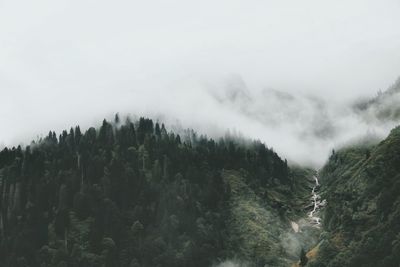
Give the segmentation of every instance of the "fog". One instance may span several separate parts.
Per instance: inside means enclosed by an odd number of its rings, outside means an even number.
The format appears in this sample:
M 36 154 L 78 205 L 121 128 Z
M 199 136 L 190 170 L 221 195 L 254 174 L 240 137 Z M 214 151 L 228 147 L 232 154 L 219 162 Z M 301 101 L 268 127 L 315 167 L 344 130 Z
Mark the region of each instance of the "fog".
M 183 127 L 192 127 L 211 136 L 222 135 L 226 130 L 237 131 L 248 137 L 260 139 L 290 161 L 319 166 L 325 161 L 330 150 L 360 136 L 370 135 L 384 136 L 397 121 L 383 122 L 367 113 L 361 116 L 352 109 L 352 102 L 362 97 L 371 97 L 390 86 L 400 74 L 400 15 L 400 2 L 396 0 L 378 1 L 359 0 L 349 1 L 214 1 L 39 1 L 0 1 L 0 138 L 0 146 L 25 143 L 54 129 L 58 131 L 80 123 L 83 128 L 99 124 L 103 117 L 111 117 L 113 113 L 144 115 L 158 118 L 172 125 L 179 124 Z M 391 106 L 399 103 L 391 100 Z

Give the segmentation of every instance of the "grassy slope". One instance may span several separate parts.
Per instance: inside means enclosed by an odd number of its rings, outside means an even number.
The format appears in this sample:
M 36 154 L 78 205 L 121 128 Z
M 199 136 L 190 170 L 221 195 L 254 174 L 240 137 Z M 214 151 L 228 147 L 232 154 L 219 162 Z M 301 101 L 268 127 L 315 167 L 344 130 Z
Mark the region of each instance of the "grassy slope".
M 303 233 L 294 233 L 290 225 L 290 220 L 295 220 L 303 216 L 304 218 L 304 207 L 310 193 L 310 186 L 313 184 L 309 182 L 313 172 L 310 170 L 294 169 L 292 173 L 293 179 L 296 179 L 294 188 L 290 189 L 281 188 L 278 186 L 271 188 L 258 188 L 254 191 L 246 182 L 246 174 L 242 172 L 230 171 L 225 171 L 223 175 L 225 182 L 229 184 L 231 189 L 230 208 L 230 215 L 228 219 L 228 237 L 227 244 L 230 257 L 246 262 L 251 265 L 258 266 L 288 266 L 297 261 L 304 240 Z

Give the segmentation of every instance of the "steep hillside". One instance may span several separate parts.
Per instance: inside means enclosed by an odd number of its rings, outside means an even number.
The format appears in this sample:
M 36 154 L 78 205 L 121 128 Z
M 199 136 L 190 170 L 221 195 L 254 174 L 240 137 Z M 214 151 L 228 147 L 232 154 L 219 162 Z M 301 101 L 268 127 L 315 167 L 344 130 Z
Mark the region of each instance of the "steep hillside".
M 289 251 L 287 247 L 291 239 L 290 220 L 296 220 L 305 214 L 304 207 L 309 198 L 311 169 L 291 168 L 273 151 L 260 142 L 227 138 L 216 141 L 189 131 L 179 134 L 168 132 L 164 126 L 144 118 L 134 123 L 128 120 L 123 124 L 117 115 L 113 123 L 104 120 L 100 129 L 90 128 L 83 134 L 78 126 L 57 136 L 54 132 L 25 148 L 7 148 L 0 152 L 0 266 L 9 267 L 42 266 L 130 266 L 209 266 L 233 259 L 243 260 L 251 266 L 284 264 L 297 261 L 302 247 L 308 248 L 314 245 L 299 233 L 299 244 Z M 289 238 L 285 246 L 284 237 Z
M 393 130 L 388 137 L 376 146 L 362 146 L 347 148 L 332 154 L 327 164 L 321 172 L 321 178 L 323 182 L 324 196 L 328 202 L 324 216 L 324 227 L 327 232 L 323 237 L 316 261 L 308 266 L 325 266 L 329 267 L 342 266 L 380 266 L 384 267 L 399 266 L 400 262 L 400 127 Z
M 306 178 L 301 180 L 301 186 L 308 188 L 303 192 L 299 186 L 294 185 L 291 190 L 283 187 L 251 188 L 248 182 L 248 175 L 243 171 L 224 171 L 223 174 L 224 181 L 229 185 L 231 192 L 228 206 L 229 214 L 226 221 L 227 233 L 227 238 L 226 242 L 228 257 L 239 261 L 247 266 L 291 266 L 291 264 L 299 260 L 302 249 L 307 250 L 316 244 L 317 235 L 314 234 L 319 231 L 315 230 L 313 235 L 309 234 L 312 227 L 302 227 L 300 232 L 295 232 L 291 227 L 290 222 L 304 217 L 304 206 L 307 202 L 309 197 L 309 191 L 308 178 L 312 176 L 312 171 L 308 170 Z M 300 178 L 299 173 L 293 173 L 296 178 Z

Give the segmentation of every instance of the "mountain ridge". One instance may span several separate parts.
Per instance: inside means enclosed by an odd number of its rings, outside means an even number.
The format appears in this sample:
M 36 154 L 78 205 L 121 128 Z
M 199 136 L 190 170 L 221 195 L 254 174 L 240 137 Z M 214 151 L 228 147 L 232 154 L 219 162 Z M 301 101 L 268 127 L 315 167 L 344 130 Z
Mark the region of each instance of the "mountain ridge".
M 237 255 L 247 261 L 249 266 L 263 266 L 269 262 L 280 262 L 280 255 L 286 255 L 280 243 L 276 244 L 267 238 L 261 248 L 270 248 L 268 260 L 263 253 L 258 253 L 255 258 L 249 258 L 249 254 L 238 252 L 251 250 L 253 245 L 247 245 L 237 251 L 233 236 L 237 234 L 252 244 L 258 239 L 258 235 L 241 235 L 241 230 L 232 224 L 233 218 L 248 218 L 243 222 L 260 229 L 246 210 L 235 210 L 236 205 L 229 206 L 235 194 L 231 192 L 234 188 L 227 178 L 228 173 L 234 173 L 248 193 L 240 193 L 237 204 L 249 201 L 248 195 L 253 195 L 254 206 L 260 213 L 268 209 L 271 223 L 267 225 L 276 229 L 275 238 L 279 238 L 280 229 L 290 229 L 288 215 L 298 217 L 308 193 L 306 176 L 309 171 L 302 172 L 288 166 L 287 161 L 280 158 L 274 151 L 258 141 L 239 140 L 228 137 L 216 141 L 189 131 L 187 137 L 167 131 L 165 126 L 143 117 L 136 122 L 121 123 L 117 115 L 113 124 L 105 120 L 99 129 L 91 128 L 82 133 L 79 126 L 63 132 L 58 136 L 52 131 L 44 138 L 23 149 L 19 147 L 5 148 L 0 153 L 0 251 L 1 257 L 0 266 L 194 266 L 207 266 L 228 260 Z M 294 251 L 290 257 L 295 260 L 299 251 Z M 292 191 L 293 187 L 300 188 L 295 195 Z M 299 203 L 292 206 L 293 199 L 299 199 Z M 228 215 L 235 212 L 234 217 Z

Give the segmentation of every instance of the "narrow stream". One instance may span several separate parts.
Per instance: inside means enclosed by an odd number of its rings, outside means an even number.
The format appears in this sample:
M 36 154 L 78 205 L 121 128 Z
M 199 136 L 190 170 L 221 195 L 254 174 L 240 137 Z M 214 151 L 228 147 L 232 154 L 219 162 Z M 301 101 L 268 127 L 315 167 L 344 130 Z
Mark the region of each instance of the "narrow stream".
M 299 261 L 291 265 L 292 267 L 297 266 L 305 266 L 304 261 L 302 264 L 301 256 L 302 258 L 302 253 L 306 252 L 305 256 L 309 260 L 314 257 L 312 251 L 318 245 L 320 240 L 319 237 L 322 230 L 322 221 L 319 215 L 322 207 L 326 205 L 326 201 L 321 199 L 319 192 L 320 186 L 318 175 L 313 176 L 314 183 L 311 190 L 311 194 L 310 199 L 311 203 L 304 206 L 307 215 L 300 219 L 295 222 L 291 220 L 291 227 L 294 233 L 291 237 L 289 244 L 298 243 L 294 254 L 296 257 L 300 257 Z M 312 180 L 309 180 L 310 184 Z
M 308 213 L 308 218 L 310 219 L 310 223 L 315 226 L 318 227 L 320 227 L 321 223 L 321 218 L 318 216 L 319 208 L 325 206 L 326 202 L 327 201 L 323 200 L 321 202 L 321 197 L 318 193 L 318 189 L 320 185 L 319 182 L 318 177 L 316 176 L 314 176 L 315 181 L 315 185 L 312 189 L 312 194 L 311 198 L 312 202 L 313 210 Z

